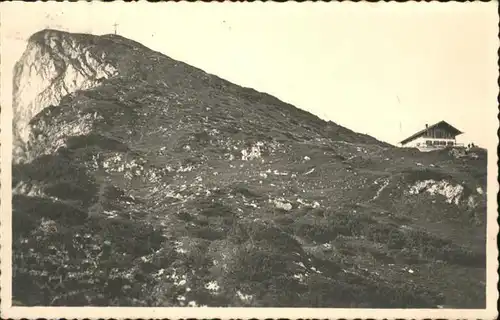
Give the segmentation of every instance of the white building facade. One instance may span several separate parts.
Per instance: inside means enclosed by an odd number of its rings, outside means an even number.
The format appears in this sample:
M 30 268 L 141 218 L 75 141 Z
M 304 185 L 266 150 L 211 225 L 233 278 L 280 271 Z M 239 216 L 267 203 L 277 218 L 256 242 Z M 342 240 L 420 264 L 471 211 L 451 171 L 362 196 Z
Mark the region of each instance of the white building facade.
M 402 147 L 413 148 L 417 148 L 422 151 L 429 151 L 446 148 L 463 147 L 463 144 L 457 143 L 455 138 L 459 135 L 464 133 L 444 121 L 442 121 L 431 126 L 426 125 L 426 128 L 420 131 L 400 142 Z

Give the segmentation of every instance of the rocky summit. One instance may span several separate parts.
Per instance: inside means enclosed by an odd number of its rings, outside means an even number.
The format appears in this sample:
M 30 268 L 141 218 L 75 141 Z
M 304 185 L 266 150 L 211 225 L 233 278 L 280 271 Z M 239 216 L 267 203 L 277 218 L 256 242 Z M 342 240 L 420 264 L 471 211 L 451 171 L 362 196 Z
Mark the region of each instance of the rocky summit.
M 44 30 L 33 35 L 14 71 L 13 246 L 13 297 L 15 306 L 196 306 L 420 308 L 485 308 L 486 151 L 482 149 L 464 151 L 446 150 L 424 153 L 414 149 L 398 148 L 317 117 L 265 93 L 240 86 L 149 49 L 136 42 L 117 35 L 93 35 Z

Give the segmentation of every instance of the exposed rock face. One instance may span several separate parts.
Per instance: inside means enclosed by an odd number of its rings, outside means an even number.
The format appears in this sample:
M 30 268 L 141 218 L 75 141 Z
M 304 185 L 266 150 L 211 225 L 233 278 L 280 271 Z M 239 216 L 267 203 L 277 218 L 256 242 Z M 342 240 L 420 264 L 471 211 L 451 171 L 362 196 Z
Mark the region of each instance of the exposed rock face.
M 427 153 L 395 148 L 322 119 L 263 93 L 236 85 L 116 35 L 95 36 L 45 30 L 33 36 L 16 72 L 16 129 L 23 144 L 23 160 L 13 166 L 13 297 L 24 305 L 219 306 L 372 307 L 433 307 L 447 305 L 474 308 L 484 307 L 486 172 L 486 153 L 479 150 L 477 158 L 455 158 L 445 151 Z
M 21 58 L 15 66 L 14 75 L 13 98 L 13 117 L 14 141 L 16 149 L 26 143 L 30 135 L 29 121 L 42 110 L 51 105 L 58 105 L 62 97 L 78 90 L 84 90 L 98 85 L 102 80 L 117 74 L 117 70 L 113 65 L 106 61 L 105 51 L 92 50 L 91 44 L 83 43 L 76 37 L 67 33 L 51 30 L 46 31 L 35 34 L 29 39 L 27 47 Z M 14 152 L 18 156 L 18 149 Z

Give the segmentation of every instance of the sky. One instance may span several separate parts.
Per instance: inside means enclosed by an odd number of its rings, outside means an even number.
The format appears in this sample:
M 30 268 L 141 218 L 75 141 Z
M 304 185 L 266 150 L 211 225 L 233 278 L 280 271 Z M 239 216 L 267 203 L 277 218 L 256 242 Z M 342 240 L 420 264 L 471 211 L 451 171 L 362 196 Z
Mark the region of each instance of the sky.
M 462 3 L 415 3 L 362 3 L 187 3 L 122 3 L 118 2 L 34 3 L 9 2 L 0 4 L 0 18 L 2 93 L 2 109 L 10 104 L 13 65 L 25 49 L 27 37 L 44 28 L 99 34 L 113 33 L 116 22 L 118 34 L 137 41 L 155 50 L 238 84 L 271 94 L 300 108 L 358 132 L 365 133 L 387 142 L 395 144 L 428 125 L 444 120 L 466 133 L 456 138 L 460 142 L 472 142 L 485 147 L 496 147 L 498 122 L 497 79 L 498 20 L 496 2 Z

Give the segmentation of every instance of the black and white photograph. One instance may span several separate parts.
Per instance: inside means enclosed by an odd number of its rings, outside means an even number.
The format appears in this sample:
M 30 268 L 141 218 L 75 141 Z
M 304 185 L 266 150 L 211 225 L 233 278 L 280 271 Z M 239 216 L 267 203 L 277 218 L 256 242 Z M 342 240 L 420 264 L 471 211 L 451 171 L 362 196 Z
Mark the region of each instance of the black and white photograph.
M 334 2 L 310 3 L 96 2 L 0 3 L 1 90 L 1 318 L 175 318 L 182 317 L 257 318 L 281 317 L 408 318 L 496 318 L 497 285 L 498 103 L 498 5 L 494 2 L 443 3 Z

